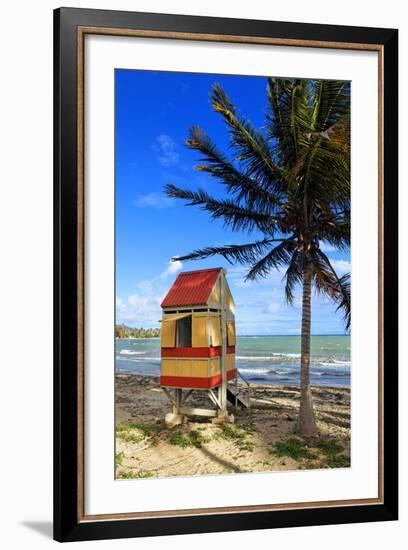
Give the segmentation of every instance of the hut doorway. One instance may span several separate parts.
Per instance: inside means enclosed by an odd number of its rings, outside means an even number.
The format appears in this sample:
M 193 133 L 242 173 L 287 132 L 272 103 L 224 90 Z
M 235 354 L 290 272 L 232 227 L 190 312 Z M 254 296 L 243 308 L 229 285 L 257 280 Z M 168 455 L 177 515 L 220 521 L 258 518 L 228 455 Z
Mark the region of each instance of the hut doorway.
M 176 322 L 176 348 L 190 348 L 192 344 L 192 316 L 190 315 L 179 319 Z

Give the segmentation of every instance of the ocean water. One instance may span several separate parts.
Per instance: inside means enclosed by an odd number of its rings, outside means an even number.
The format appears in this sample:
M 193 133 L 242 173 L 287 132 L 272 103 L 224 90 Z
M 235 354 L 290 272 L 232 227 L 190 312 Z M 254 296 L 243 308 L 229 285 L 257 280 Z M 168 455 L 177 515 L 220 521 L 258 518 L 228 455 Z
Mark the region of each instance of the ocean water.
M 242 375 L 251 383 L 269 383 L 289 385 L 299 385 L 300 357 L 300 336 L 238 336 L 236 350 L 236 365 Z M 350 336 L 334 335 L 336 336 L 312 336 L 310 376 L 312 385 L 350 387 Z M 116 372 L 128 372 L 158 376 L 160 372 L 160 339 L 155 337 L 150 339 L 128 339 L 115 341 Z

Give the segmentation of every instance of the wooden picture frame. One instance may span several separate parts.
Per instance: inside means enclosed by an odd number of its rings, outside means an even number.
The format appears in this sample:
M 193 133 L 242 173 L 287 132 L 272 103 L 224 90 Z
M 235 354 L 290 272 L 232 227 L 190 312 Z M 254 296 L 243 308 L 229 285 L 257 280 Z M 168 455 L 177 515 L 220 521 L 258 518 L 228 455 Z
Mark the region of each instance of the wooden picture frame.
M 393 29 L 336 26 L 129 12 L 60 8 L 54 12 L 54 280 L 54 538 L 59 541 L 67 541 L 272 528 L 281 527 L 393 520 L 397 519 L 398 500 L 397 409 L 398 378 L 397 367 L 397 198 L 398 32 Z M 86 516 L 84 504 L 84 343 L 84 233 L 86 226 L 84 215 L 84 79 L 84 36 L 94 34 L 161 39 L 226 42 L 313 48 L 327 48 L 377 52 L 379 72 L 378 89 L 379 106 L 378 129 L 378 148 L 379 230 L 378 235 L 379 269 L 378 309 L 379 313 L 378 386 L 378 469 L 379 491 L 376 498 L 354 500 L 246 506 L 237 502 L 235 507 L 191 509 L 96 516 Z

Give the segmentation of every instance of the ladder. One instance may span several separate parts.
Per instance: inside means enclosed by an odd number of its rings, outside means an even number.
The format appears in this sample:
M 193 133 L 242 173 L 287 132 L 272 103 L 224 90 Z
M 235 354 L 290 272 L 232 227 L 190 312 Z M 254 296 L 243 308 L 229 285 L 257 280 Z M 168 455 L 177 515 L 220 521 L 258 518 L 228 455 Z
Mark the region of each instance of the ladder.
M 236 371 L 237 375 L 235 379 L 235 385 L 227 385 L 227 400 L 237 408 L 250 408 L 250 385 L 237 369 Z M 247 386 L 247 397 L 242 396 L 238 387 L 237 380 L 238 382 L 238 375 Z

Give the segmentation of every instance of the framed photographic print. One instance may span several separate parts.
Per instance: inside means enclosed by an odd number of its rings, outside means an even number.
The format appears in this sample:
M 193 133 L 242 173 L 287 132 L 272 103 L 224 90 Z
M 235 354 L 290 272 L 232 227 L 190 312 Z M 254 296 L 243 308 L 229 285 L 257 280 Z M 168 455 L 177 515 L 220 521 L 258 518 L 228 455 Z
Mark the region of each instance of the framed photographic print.
M 55 373 L 55 454 L 54 485 L 55 539 L 65 541 L 388 520 L 397 519 L 397 30 L 63 8 L 55 11 Z

